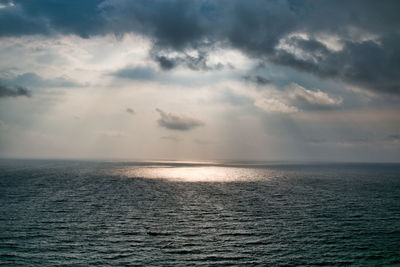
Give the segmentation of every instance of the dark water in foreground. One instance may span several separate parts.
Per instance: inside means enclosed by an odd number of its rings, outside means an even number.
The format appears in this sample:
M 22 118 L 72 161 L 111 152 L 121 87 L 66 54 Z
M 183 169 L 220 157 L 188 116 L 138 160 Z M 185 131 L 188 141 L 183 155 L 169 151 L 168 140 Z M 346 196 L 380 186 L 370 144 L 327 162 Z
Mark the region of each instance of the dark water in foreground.
M 358 266 L 400 265 L 400 165 L 380 164 L 271 165 L 259 166 L 219 166 L 188 164 L 75 162 L 71 161 L 18 161 L 2 160 L 0 166 L 0 265 L 147 265 L 291 265 L 354 265 Z

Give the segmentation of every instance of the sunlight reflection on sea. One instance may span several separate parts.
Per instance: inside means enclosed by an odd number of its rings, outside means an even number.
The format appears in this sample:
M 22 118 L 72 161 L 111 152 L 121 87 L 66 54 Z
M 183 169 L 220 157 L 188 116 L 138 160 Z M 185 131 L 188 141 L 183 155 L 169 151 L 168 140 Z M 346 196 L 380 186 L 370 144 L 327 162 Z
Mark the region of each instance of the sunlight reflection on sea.
M 233 182 L 256 181 L 270 179 L 276 175 L 272 170 L 268 173 L 265 169 L 261 170 L 253 168 L 235 167 L 237 168 L 220 166 L 162 166 L 152 165 L 154 166 L 138 167 L 127 167 L 117 170 L 117 174 L 130 178 L 140 178 L 161 179 L 165 179 L 170 181 L 185 182 Z

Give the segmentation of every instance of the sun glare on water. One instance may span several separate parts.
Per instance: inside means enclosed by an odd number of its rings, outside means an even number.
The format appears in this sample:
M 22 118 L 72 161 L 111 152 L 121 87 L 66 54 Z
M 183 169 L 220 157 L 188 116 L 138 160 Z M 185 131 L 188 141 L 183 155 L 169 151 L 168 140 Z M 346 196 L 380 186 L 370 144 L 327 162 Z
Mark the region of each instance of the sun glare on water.
M 254 181 L 262 179 L 266 179 L 265 174 L 265 169 L 263 173 L 256 169 L 232 167 L 216 166 L 192 166 L 188 167 L 178 166 L 154 166 L 136 167 L 137 166 L 124 169 L 121 174 L 124 176 L 131 178 L 139 178 L 162 179 L 173 181 L 186 182 L 224 182 L 247 181 Z

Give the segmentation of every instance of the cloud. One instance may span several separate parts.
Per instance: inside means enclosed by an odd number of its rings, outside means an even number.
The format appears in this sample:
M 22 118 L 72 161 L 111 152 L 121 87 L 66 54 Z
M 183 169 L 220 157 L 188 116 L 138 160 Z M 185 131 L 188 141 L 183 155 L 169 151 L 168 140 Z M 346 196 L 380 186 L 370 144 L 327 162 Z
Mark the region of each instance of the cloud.
M 232 47 L 258 60 L 271 62 L 315 75 L 322 78 L 335 79 L 373 91 L 400 94 L 400 32 L 399 1 L 392 0 L 382 1 L 371 0 L 327 1 L 245 1 L 236 0 L 206 1 L 199 0 L 187 1 L 183 0 L 113 1 L 57 1 L 53 0 L 29 1 L 15 0 L 13 5 L 0 9 L 0 36 L 17 36 L 35 34 L 51 35 L 60 34 L 75 34 L 84 38 L 111 33 L 120 36 L 128 31 L 146 36 L 153 41 L 156 54 L 153 58 L 165 71 L 179 65 L 196 70 L 209 69 L 206 59 L 209 52 L 217 45 L 223 47 Z M 189 57 L 184 54 L 190 49 L 202 51 L 198 57 Z M 179 57 L 171 56 L 169 51 L 181 53 Z M 330 44 L 327 40 L 335 40 L 336 48 Z
M 160 114 L 161 118 L 158 121 L 159 126 L 166 128 L 170 130 L 186 131 L 205 125 L 203 124 L 205 123 L 198 119 L 185 116 L 178 115 L 170 113 L 167 113 L 157 108 L 156 111 Z
M 250 76 L 252 75 L 246 75 L 242 77 L 245 81 L 253 83 L 259 86 L 264 86 L 270 84 L 271 82 L 270 80 L 262 76 L 258 75 Z
M 126 108 L 126 112 L 132 115 L 135 115 L 135 111 L 134 110 L 130 108 Z
M 342 50 L 336 51 L 329 50 L 325 45 L 315 40 L 298 40 L 294 39 L 292 46 L 296 48 L 297 52 L 286 49 L 279 49 L 269 58 L 272 62 L 302 71 L 311 73 L 319 77 L 341 80 L 349 84 L 354 85 L 377 92 L 400 94 L 400 63 L 396 58 L 400 57 L 400 48 L 396 45 L 400 45 L 400 34 L 394 34 L 380 38 L 379 43 L 370 40 L 361 42 L 357 42 L 345 41 Z
M 267 87 L 263 90 L 251 91 L 242 91 L 241 95 L 227 91 L 225 98 L 228 102 L 234 105 L 245 105 L 251 103 L 251 104 L 267 113 L 273 113 L 290 114 L 308 110 L 323 110 L 339 108 L 343 102 L 342 98 L 336 98 L 320 90 L 310 90 L 296 83 L 292 83 L 286 86 L 281 87 L 272 85 Z
M 121 81 L 122 80 L 128 81 L 129 80 L 141 82 L 152 82 L 160 84 L 178 85 L 182 86 L 182 85 L 188 88 L 192 88 L 201 85 L 215 86 L 217 83 L 225 81 L 229 79 L 235 78 L 237 74 L 232 74 L 232 72 L 204 72 L 201 77 L 196 73 L 189 72 L 185 71 L 170 71 L 172 72 L 158 70 L 152 67 L 144 67 L 140 66 L 136 67 L 131 66 L 127 66 L 117 70 L 113 72 L 110 72 L 106 75 L 114 77 Z
M 154 56 L 155 61 L 158 62 L 161 69 L 166 70 L 170 70 L 174 68 L 177 64 L 176 59 L 172 59 L 168 58 L 165 56 Z
M 259 108 L 268 113 L 282 113 L 286 114 L 295 113 L 299 111 L 297 107 L 289 105 L 280 100 L 280 99 L 272 97 L 271 98 L 267 97 L 257 99 L 254 103 L 255 106 Z
M 127 67 L 110 74 L 113 76 L 121 78 L 136 80 L 143 80 L 141 81 L 151 80 L 155 78 L 156 76 L 156 72 L 153 68 L 149 67 L 144 67 L 141 66 L 137 67 Z
M 15 85 L 17 86 L 11 86 L 0 83 L 0 98 L 13 97 L 23 96 L 27 97 L 31 97 L 31 91 L 26 88 L 21 86 Z
M 0 9 L 0 36 L 19 36 L 27 34 L 37 34 L 52 35 L 60 33 L 63 34 L 75 34 L 85 38 L 95 35 L 104 33 L 103 27 L 105 26 L 106 21 L 97 6 L 103 1 L 97 0 L 80 2 L 76 1 L 65 1 L 43 0 L 37 2 L 20 0 L 13 0 L 14 5 L 7 8 Z
M 58 77 L 50 79 L 47 79 L 40 76 L 35 73 L 31 72 L 27 72 L 7 79 L 1 79 L 5 82 L 11 84 L 18 84 L 22 86 L 42 88 L 63 87 L 80 87 L 85 85 L 72 80 L 67 77 Z
M 288 94 L 290 99 L 295 103 L 299 105 L 303 105 L 318 107 L 322 108 L 323 107 L 333 107 L 342 104 L 343 100 L 340 98 L 334 98 L 330 96 L 326 93 L 319 90 L 315 91 L 310 90 L 303 87 L 295 83 L 293 83 L 288 86 Z
M 183 66 L 192 70 L 196 71 L 203 70 L 201 71 L 219 70 L 224 69 L 225 65 L 221 63 L 213 64 L 208 63 L 208 56 L 207 52 L 202 51 L 195 51 L 196 53 L 195 55 L 191 55 L 185 52 L 182 52 L 177 55 L 172 56 L 167 53 L 163 52 L 162 49 L 153 49 L 152 53 L 152 57 L 159 65 L 162 70 L 170 70 L 174 68 L 179 66 Z

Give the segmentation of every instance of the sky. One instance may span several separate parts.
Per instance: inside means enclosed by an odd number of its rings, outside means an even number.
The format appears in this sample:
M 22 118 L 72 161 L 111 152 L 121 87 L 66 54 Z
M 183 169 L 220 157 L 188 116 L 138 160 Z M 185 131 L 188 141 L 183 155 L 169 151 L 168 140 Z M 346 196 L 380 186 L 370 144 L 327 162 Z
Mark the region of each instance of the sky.
M 0 158 L 79 158 L 201 160 L 321 161 L 370 162 L 400 162 L 400 2 L 387 0 L 309 1 L 172 0 L 90 0 L 86 1 L 70 0 L 0 0 Z

